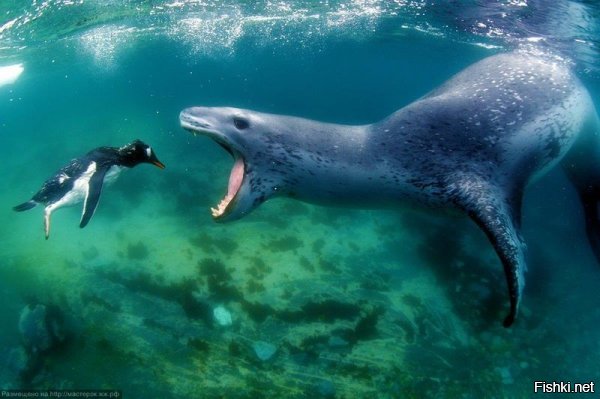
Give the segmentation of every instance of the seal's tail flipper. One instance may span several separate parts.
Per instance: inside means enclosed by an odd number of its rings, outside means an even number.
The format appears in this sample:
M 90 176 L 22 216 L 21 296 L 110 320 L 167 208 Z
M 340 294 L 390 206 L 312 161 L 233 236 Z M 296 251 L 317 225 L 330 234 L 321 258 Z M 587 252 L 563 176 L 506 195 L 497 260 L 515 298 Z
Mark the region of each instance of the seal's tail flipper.
M 28 201 L 14 207 L 13 208 L 14 211 L 20 212 L 28 210 L 34 208 L 37 204 L 35 201 L 31 200 Z
M 503 265 L 507 282 L 510 302 L 510 311 L 503 323 L 504 327 L 511 327 L 517 315 L 525 281 L 524 274 L 526 270 L 525 255 L 525 247 L 520 234 L 520 215 L 521 193 L 510 197 L 498 187 L 477 176 L 471 176 L 460 179 L 456 185 L 455 201 L 476 223 L 485 233 L 492 244 Z

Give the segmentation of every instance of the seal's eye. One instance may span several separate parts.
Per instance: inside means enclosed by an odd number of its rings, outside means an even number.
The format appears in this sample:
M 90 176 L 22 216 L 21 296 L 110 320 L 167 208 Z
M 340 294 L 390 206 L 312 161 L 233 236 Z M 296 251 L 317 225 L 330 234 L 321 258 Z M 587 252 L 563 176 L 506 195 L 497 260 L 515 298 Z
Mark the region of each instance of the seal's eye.
M 249 123 L 246 119 L 239 117 L 234 117 L 233 120 L 233 122 L 236 128 L 240 130 L 243 130 L 249 127 Z

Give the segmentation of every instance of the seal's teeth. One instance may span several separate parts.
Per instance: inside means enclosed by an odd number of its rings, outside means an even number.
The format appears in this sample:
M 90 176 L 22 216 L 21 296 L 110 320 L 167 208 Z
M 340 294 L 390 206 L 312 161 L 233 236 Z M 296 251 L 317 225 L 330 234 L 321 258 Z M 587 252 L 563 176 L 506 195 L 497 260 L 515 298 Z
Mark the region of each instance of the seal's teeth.
M 228 205 L 229 205 L 233 198 L 233 196 L 228 194 L 220 202 L 215 209 L 215 207 L 211 207 L 211 212 L 213 217 L 218 217 L 222 216 L 225 212 Z

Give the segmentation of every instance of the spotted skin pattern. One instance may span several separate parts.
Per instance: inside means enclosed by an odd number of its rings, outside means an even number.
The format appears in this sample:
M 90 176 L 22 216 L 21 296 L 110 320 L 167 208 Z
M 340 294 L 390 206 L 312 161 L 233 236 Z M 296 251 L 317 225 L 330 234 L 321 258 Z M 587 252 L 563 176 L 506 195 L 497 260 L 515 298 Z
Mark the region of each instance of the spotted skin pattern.
M 598 117 L 588 92 L 565 64 L 558 59 L 524 52 L 513 52 L 489 57 L 460 72 L 438 88 L 380 121 L 369 125 L 353 126 L 325 123 L 288 116 L 268 114 L 228 107 L 194 107 L 183 110 L 180 116 L 181 126 L 193 133 L 209 136 L 229 150 L 236 159 L 242 158 L 245 166 L 243 182 L 232 201 L 218 221 L 238 220 L 268 199 L 277 196 L 287 196 L 311 203 L 354 206 L 364 208 L 392 207 L 408 202 L 430 207 L 450 208 L 464 212 L 485 232 L 503 264 L 508 285 L 510 310 L 504 321 L 505 328 L 514 323 L 524 286 L 525 246 L 520 232 L 521 222 L 520 209 L 524 190 L 527 184 L 561 162 L 582 200 L 590 243 L 600 260 L 600 222 L 597 205 L 600 198 L 600 131 Z

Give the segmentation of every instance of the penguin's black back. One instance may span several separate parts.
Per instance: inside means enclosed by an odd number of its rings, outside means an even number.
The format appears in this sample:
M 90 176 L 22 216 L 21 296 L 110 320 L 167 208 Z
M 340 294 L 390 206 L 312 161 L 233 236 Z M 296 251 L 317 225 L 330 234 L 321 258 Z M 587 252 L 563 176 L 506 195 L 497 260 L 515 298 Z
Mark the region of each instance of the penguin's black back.
M 73 188 L 74 180 L 86 170 L 89 165 L 89 162 L 82 159 L 73 159 L 69 163 L 54 174 L 54 176 L 45 181 L 39 191 L 34 195 L 32 199 L 37 202 L 44 203 L 51 203 L 57 201 Z M 63 178 L 66 174 L 69 178 Z
M 89 152 L 85 155 L 79 158 L 74 159 L 55 173 L 53 177 L 45 181 L 40 190 L 33 196 L 32 200 L 41 203 L 52 203 L 57 201 L 67 193 L 72 190 L 74 183 L 88 168 L 92 162 L 96 162 L 96 170 L 105 167 L 109 167 L 119 163 L 120 159 L 117 149 L 110 147 L 99 147 Z

